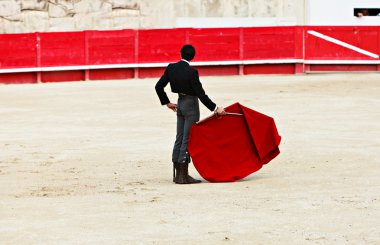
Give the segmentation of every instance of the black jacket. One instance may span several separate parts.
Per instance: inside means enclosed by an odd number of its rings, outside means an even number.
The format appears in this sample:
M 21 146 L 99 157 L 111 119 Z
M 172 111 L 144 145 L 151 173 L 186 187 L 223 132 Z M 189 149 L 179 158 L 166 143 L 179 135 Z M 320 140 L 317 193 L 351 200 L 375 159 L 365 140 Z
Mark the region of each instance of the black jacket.
M 157 83 L 155 87 L 157 93 L 159 97 L 161 104 L 164 105 L 170 103 L 169 99 L 167 95 L 164 90 L 165 86 L 170 82 L 171 90 L 174 93 L 181 93 L 198 97 L 203 104 L 211 111 L 215 110 L 216 104 L 206 95 L 201 83 L 199 79 L 198 71 L 192 67 L 185 61 L 180 61 L 178 62 L 169 64 L 164 73 Z

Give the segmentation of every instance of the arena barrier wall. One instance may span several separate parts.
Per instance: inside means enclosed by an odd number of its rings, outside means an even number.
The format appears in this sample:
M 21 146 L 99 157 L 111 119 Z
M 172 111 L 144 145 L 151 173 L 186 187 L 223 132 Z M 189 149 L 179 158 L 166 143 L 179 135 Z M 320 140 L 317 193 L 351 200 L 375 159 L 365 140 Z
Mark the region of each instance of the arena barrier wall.
M 199 70 L 200 75 L 288 74 L 298 74 L 314 72 L 380 71 L 380 26 L 280 26 L 276 27 L 227 28 L 204 28 L 198 29 L 188 28 L 166 29 L 126 30 L 67 32 L 12 34 L 0 34 L 0 83 L 26 83 L 136 78 L 159 77 L 168 63 L 179 61 L 179 49 L 185 43 L 192 43 L 197 49 L 196 59 L 191 63 Z

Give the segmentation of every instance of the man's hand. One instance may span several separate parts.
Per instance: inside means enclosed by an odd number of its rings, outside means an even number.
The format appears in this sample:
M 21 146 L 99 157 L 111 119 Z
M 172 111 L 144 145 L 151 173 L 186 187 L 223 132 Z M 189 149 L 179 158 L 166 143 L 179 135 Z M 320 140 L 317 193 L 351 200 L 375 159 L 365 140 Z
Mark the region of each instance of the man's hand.
M 219 115 L 225 115 L 226 113 L 223 107 L 219 107 L 219 105 L 216 110 L 216 114 Z
M 178 111 L 177 110 L 177 105 L 172 103 L 169 103 L 165 105 L 174 112 Z

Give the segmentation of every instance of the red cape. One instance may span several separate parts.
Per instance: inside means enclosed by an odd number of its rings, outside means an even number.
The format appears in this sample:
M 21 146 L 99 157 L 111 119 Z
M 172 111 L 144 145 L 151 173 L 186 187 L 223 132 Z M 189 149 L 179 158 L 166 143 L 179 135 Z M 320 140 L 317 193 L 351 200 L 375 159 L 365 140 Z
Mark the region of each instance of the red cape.
M 244 115 L 242 116 L 234 115 L 214 116 L 192 126 L 188 144 L 188 150 L 193 160 L 194 166 L 203 178 L 211 182 L 232 182 L 243 178 L 260 169 L 262 165 L 267 163 L 277 156 L 280 152 L 278 147 L 280 143 L 281 139 L 278 133 L 274 120 L 270 117 L 239 104 L 239 102 L 229 106 L 224 110 L 230 113 L 239 113 Z

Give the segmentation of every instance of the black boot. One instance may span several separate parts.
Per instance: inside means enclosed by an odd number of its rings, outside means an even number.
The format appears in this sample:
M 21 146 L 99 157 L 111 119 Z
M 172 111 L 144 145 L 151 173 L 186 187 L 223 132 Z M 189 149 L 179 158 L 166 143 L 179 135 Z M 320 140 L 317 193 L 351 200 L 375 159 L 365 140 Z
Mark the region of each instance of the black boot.
M 177 162 L 173 162 L 173 182 L 176 182 L 176 178 L 178 171 L 179 163 Z
M 192 177 L 188 175 L 188 164 L 186 163 L 179 163 L 177 170 L 175 181 L 176 184 L 191 184 L 200 183 L 201 181 L 193 179 Z
M 179 163 L 176 174 L 175 183 L 178 184 L 188 184 L 186 173 L 186 164 Z
M 195 179 L 188 174 L 188 163 L 185 165 L 187 165 L 186 169 L 187 181 L 191 183 L 201 183 L 201 180 L 199 180 Z

